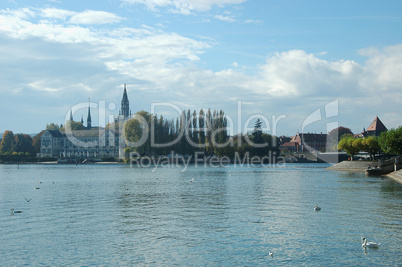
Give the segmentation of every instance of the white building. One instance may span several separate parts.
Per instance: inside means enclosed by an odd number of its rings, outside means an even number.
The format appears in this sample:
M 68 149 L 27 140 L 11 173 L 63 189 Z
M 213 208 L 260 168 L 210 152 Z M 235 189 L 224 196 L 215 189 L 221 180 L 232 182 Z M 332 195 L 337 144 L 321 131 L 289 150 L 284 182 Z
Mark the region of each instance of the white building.
M 100 127 L 91 127 L 91 119 L 90 110 L 88 107 L 87 129 L 81 130 L 60 131 L 58 130 L 46 130 L 41 137 L 41 151 L 38 157 L 50 157 L 62 159 L 77 159 L 75 158 L 85 159 L 120 158 L 124 158 L 124 150 L 126 147 L 125 141 L 122 134 L 122 129 L 108 129 Z M 131 115 L 127 93 L 125 84 L 119 117 L 115 121 L 115 125 L 123 125 L 124 121 L 129 119 Z M 72 115 L 70 112 L 70 121 L 74 121 Z

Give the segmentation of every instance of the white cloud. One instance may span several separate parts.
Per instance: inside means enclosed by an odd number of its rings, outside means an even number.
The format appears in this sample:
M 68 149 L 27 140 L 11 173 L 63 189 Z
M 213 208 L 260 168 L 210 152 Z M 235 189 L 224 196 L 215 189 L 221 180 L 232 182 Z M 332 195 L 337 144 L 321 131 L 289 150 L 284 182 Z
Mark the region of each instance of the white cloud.
M 268 58 L 266 64 L 260 66 L 260 70 L 258 75 L 251 83 L 246 85 L 247 88 L 261 94 L 268 94 L 279 97 L 290 97 L 309 96 L 320 93 L 325 89 L 325 95 L 333 95 L 342 91 L 346 91 L 351 89 L 355 90 L 361 76 L 360 74 L 363 70 L 360 65 L 352 61 L 338 61 L 332 62 L 321 59 L 312 54 L 308 54 L 304 51 L 300 50 L 292 50 L 280 53 L 276 53 L 272 56 Z
M 65 20 L 65 19 L 74 15 L 78 13 L 76 12 L 61 9 L 53 8 L 46 8 L 41 10 L 41 15 L 46 18 L 50 18 L 59 19 Z
M 103 24 L 116 23 L 121 21 L 123 19 L 122 18 L 112 13 L 102 11 L 98 11 L 89 10 L 82 12 L 72 15 L 69 21 L 69 23 L 74 24 L 87 24 L 85 25 Z
M 217 6 L 221 7 L 227 5 L 238 4 L 248 1 L 246 0 L 120 0 L 120 1 L 131 4 L 142 4 L 146 5 L 150 9 L 154 10 L 159 7 L 170 8 L 174 12 L 178 12 L 184 14 L 190 14 L 192 11 L 203 12 L 210 10 L 213 6 Z
M 250 19 L 246 20 L 242 23 L 249 24 L 261 25 L 265 22 L 263 20 L 259 20 Z
M 214 17 L 219 20 L 232 23 L 236 21 L 233 17 L 229 16 L 219 15 L 215 15 Z
M 376 48 L 368 48 L 360 50 L 360 54 L 368 57 L 366 72 L 367 77 L 366 82 L 364 86 L 371 88 L 375 91 L 381 90 L 382 91 L 400 91 L 402 86 L 402 44 L 397 44 L 399 45 L 389 46 L 382 49 Z M 373 84 L 375 86 L 373 89 Z
M 74 101 L 86 101 L 87 97 L 95 95 L 105 99 L 120 99 L 121 93 L 120 84 L 127 82 L 132 95 L 133 111 L 150 108 L 146 105 L 153 101 L 168 101 L 197 108 L 206 107 L 222 109 L 229 113 L 236 108 L 236 99 L 254 103 L 244 108 L 245 113 L 293 112 L 301 116 L 313 111 L 317 104 L 316 100 L 320 103 L 338 98 L 347 112 L 357 114 L 379 103 L 386 107 L 390 114 L 396 113 L 402 99 L 402 44 L 381 48 L 371 48 L 363 49 L 359 52 L 368 58 L 364 65 L 350 60 L 324 60 L 325 53 L 312 54 L 302 50 L 293 50 L 278 52 L 270 55 L 262 65 L 238 68 L 237 58 L 232 59 L 232 68 L 215 71 L 197 65 L 202 59 L 202 54 L 213 46 L 214 42 L 205 38 L 201 41 L 172 32 L 166 32 L 145 25 L 139 28 L 117 28 L 111 29 L 88 27 L 85 23 L 92 23 L 106 14 L 78 13 L 66 10 L 52 9 L 20 9 L 22 10 L 0 12 L 0 62 L 8 68 L 2 69 L 2 94 L 26 95 L 36 99 L 43 98 L 41 106 L 56 105 L 53 99 L 60 98 L 58 105 L 74 104 Z M 76 25 L 67 24 L 76 14 L 81 14 L 84 24 Z M 209 1 L 215 5 L 218 1 Z M 250 70 L 256 68 L 255 74 Z M 20 77 L 16 83 L 15 77 Z

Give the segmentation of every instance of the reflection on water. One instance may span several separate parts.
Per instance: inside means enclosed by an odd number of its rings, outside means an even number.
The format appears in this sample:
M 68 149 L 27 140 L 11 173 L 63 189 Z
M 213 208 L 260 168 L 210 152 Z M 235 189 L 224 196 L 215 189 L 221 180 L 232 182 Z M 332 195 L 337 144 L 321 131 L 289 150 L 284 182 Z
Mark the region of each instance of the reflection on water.
M 0 228 L 2 239 L 0 246 L 0 265 L 130 265 L 134 264 L 195 265 L 298 265 L 316 266 L 337 264 L 342 265 L 398 265 L 401 260 L 400 249 L 402 226 L 402 186 L 385 178 L 367 177 L 359 173 L 325 171 L 326 164 L 289 164 L 284 168 L 253 168 L 249 167 L 205 168 L 191 166 L 184 172 L 179 168 L 162 168 L 152 173 L 152 168 L 130 168 L 126 166 L 64 165 L 49 166 L 41 165 L 5 165 L 0 165 Z M 360 236 L 365 236 L 371 241 L 382 242 L 378 250 L 362 250 Z M 21 214 L 10 215 L 10 207 L 22 210 Z M 323 208 L 318 213 L 313 210 L 315 203 Z M 268 255 L 269 250 L 275 253 L 273 258 Z

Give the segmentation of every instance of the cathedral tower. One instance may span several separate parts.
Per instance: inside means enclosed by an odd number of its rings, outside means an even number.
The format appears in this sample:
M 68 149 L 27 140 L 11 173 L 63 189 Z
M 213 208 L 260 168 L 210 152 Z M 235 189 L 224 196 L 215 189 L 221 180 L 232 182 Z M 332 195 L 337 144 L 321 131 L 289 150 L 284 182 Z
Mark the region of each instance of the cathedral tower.
M 87 123 L 87 128 L 90 129 L 91 129 L 91 121 L 90 106 L 90 99 L 89 102 L 88 110 Z
M 131 112 L 129 106 L 129 102 L 126 89 L 126 84 L 124 84 L 124 89 L 123 96 L 121 102 L 121 106 L 120 115 L 123 116 L 123 120 L 128 119 L 131 114 Z

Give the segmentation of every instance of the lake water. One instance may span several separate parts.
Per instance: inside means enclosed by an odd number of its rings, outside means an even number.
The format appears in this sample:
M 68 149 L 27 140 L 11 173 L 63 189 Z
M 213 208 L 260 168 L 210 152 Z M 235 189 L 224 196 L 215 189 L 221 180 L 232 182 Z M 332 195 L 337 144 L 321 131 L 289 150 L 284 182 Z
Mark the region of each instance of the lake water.
M 191 166 L 186 169 L 175 167 L 156 169 L 131 167 L 123 165 L 0 165 L 0 266 L 38 265 L 57 266 L 63 265 L 72 266 L 104 265 L 113 266 L 139 265 L 234 266 L 361 266 L 365 265 L 386 266 L 402 266 L 402 186 L 387 178 L 369 177 L 357 173 L 326 171 L 327 164 L 287 164 L 285 168 L 233 166 L 216 168 L 211 167 Z M 361 236 L 381 244 L 379 249 L 362 249 Z M 11 207 L 23 212 L 11 216 Z M 316 203 L 323 210 L 316 212 L 312 209 Z M 273 257 L 267 255 L 270 251 L 274 253 Z

